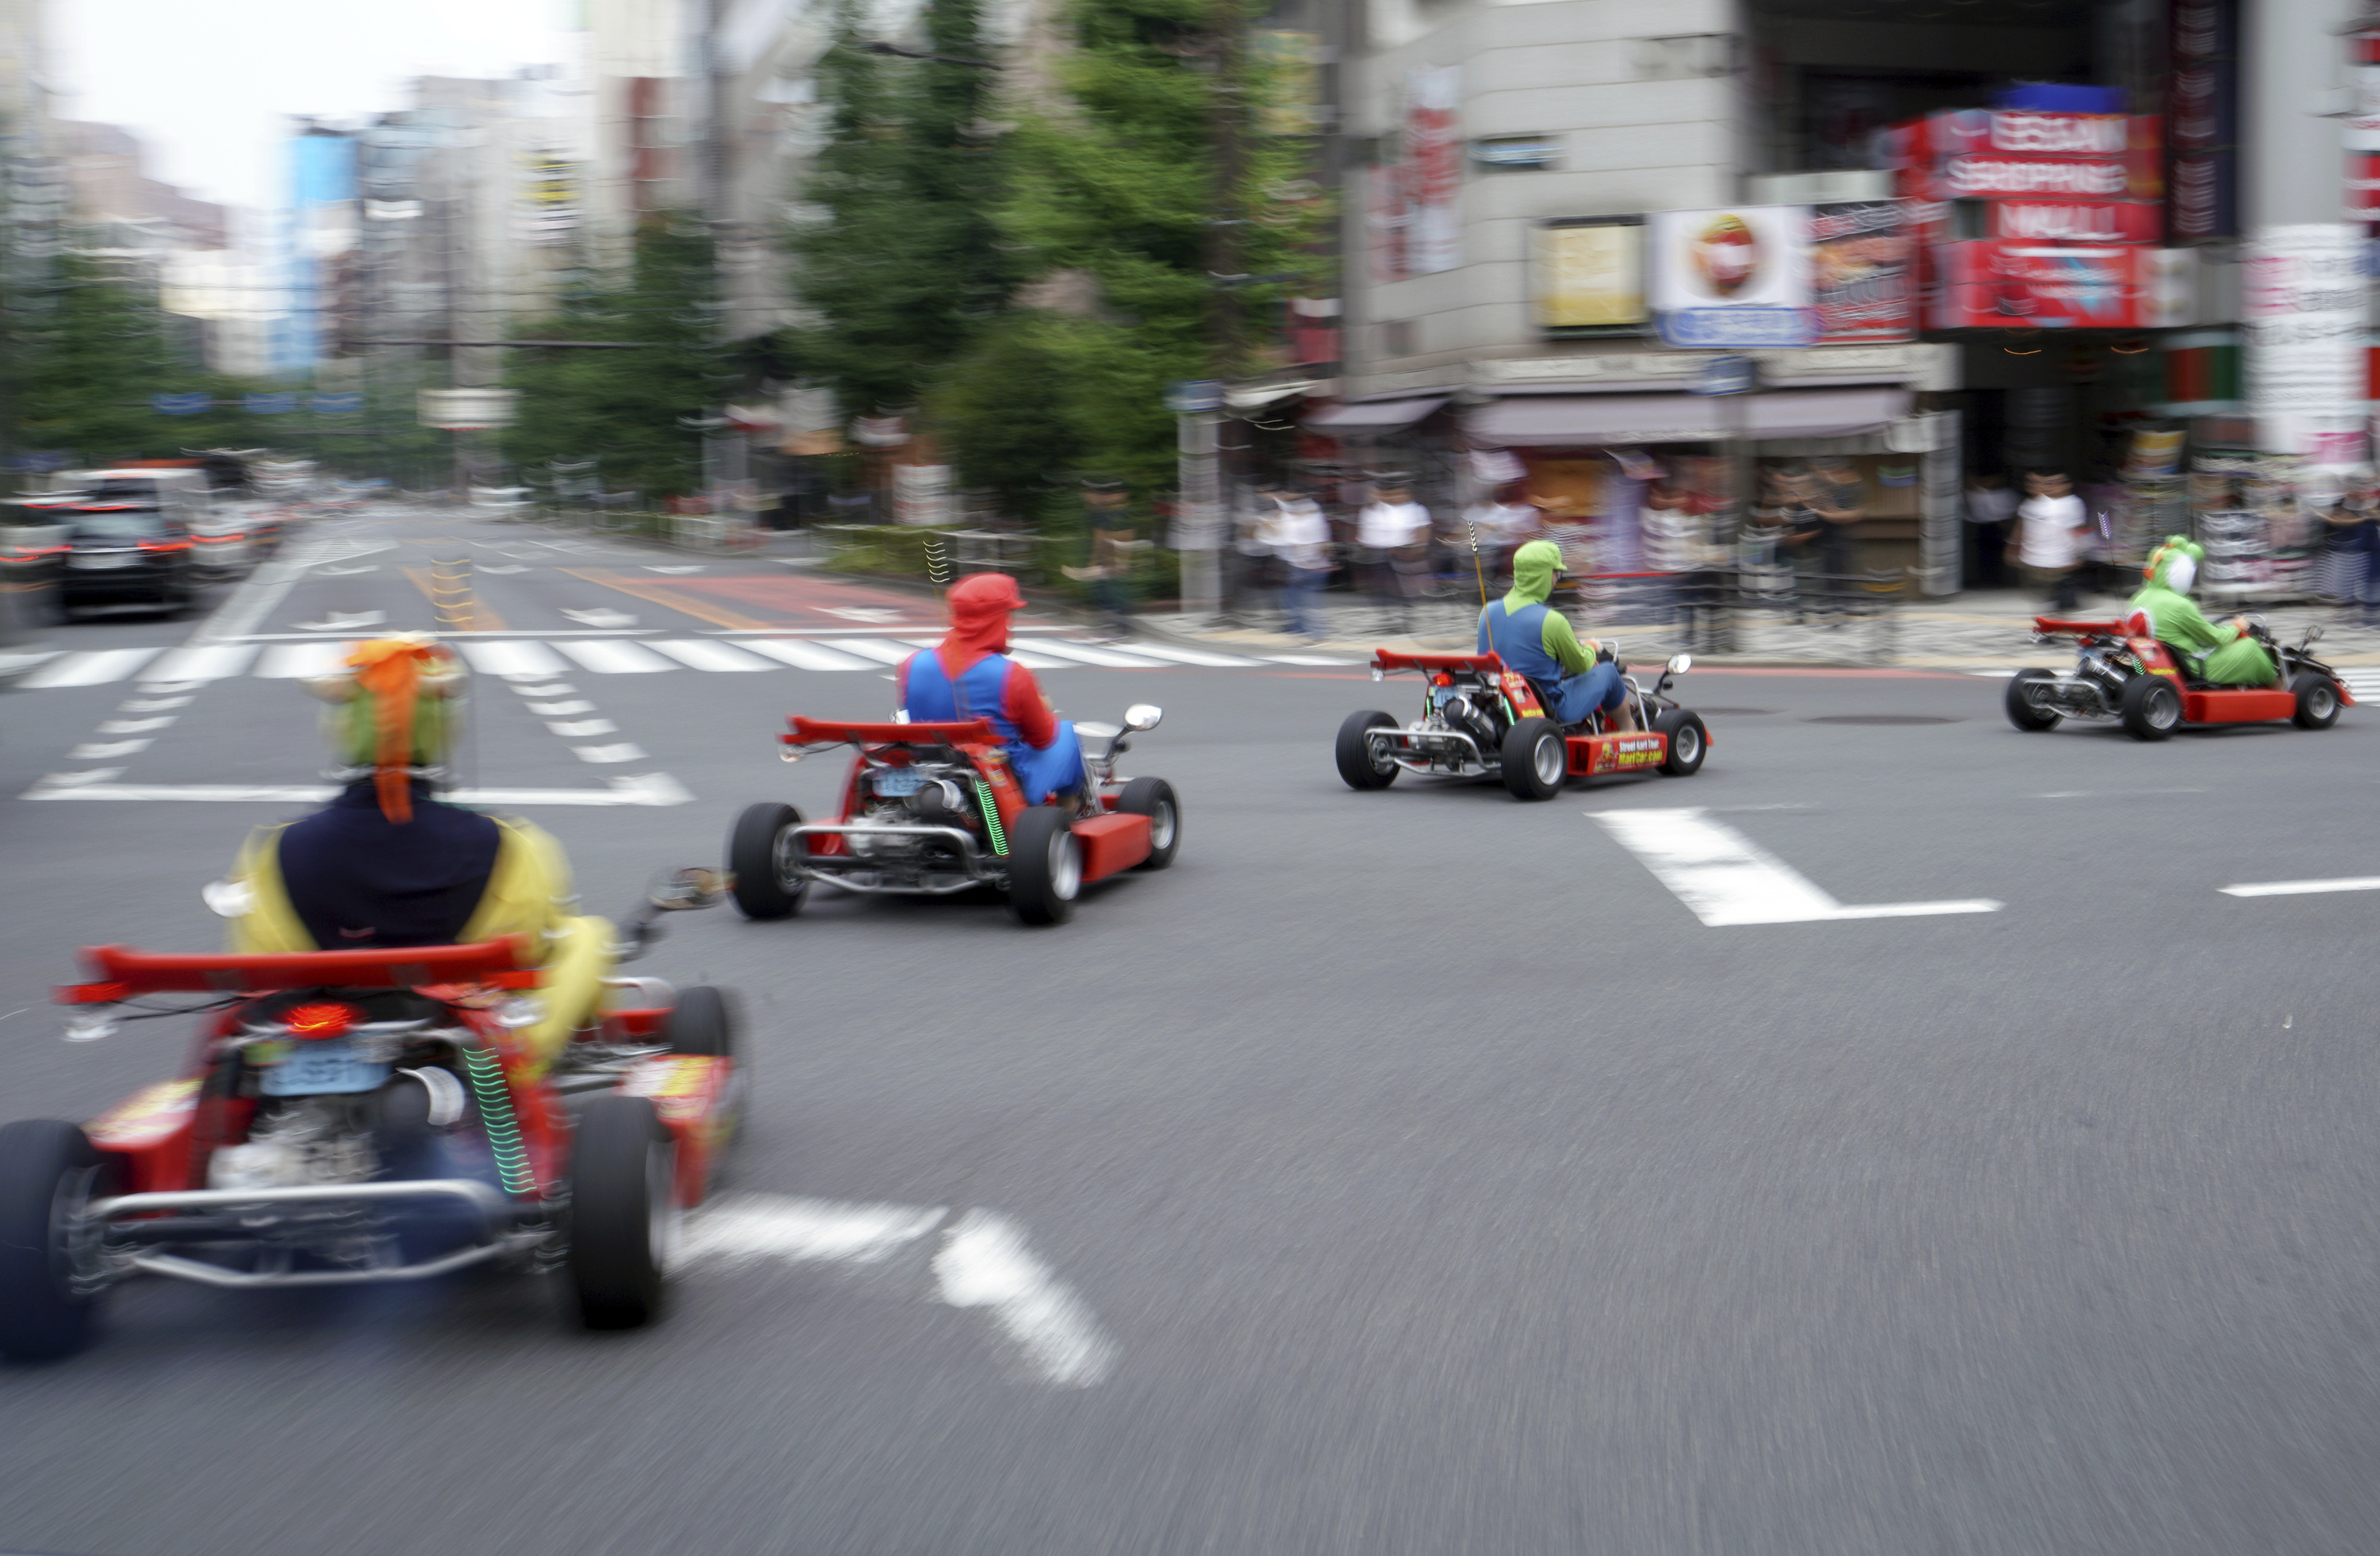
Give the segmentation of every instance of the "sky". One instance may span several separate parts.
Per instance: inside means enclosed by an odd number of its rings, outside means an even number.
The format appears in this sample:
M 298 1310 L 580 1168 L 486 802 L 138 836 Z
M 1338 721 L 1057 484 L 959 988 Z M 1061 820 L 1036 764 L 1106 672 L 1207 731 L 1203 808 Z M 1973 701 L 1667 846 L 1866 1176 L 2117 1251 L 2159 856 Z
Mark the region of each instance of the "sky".
M 560 29 L 573 0 L 49 0 L 47 54 L 56 117 L 121 125 L 141 138 L 149 151 L 148 175 L 184 188 L 196 197 L 263 211 L 283 205 L 280 144 L 293 115 L 349 121 L 409 105 L 406 83 L 419 75 L 504 76 L 522 66 L 566 59 L 571 36 Z

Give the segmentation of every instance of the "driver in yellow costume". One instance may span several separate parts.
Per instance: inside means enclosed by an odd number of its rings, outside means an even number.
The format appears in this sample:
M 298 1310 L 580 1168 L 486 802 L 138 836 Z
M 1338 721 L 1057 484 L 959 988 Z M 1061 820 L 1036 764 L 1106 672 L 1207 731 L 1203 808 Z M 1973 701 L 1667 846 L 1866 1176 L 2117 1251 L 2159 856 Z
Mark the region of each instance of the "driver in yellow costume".
M 613 959 L 611 924 L 577 914 L 567 860 L 552 836 L 523 821 L 491 817 L 435 798 L 430 777 L 448 761 L 466 672 L 453 653 L 422 634 L 362 642 L 348 657 L 343 673 L 305 683 L 324 702 L 323 731 L 336 757 L 350 769 L 348 784 L 324 808 L 298 821 L 259 829 L 241 849 L 230 880 L 246 890 L 246 910 L 230 925 L 229 950 L 241 953 L 287 953 L 476 942 L 517 933 L 529 938 L 531 963 L 541 970 L 542 1018 L 516 1033 L 524 1052 L 539 1071 L 552 1062 L 577 1028 L 594 1021 Z

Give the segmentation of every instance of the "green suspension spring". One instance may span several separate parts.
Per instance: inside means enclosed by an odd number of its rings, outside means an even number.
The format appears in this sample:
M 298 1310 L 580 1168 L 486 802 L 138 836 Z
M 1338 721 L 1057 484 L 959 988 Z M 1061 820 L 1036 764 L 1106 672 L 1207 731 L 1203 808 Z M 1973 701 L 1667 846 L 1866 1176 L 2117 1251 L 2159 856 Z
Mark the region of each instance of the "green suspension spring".
M 501 1061 L 495 1054 L 473 1048 L 463 1052 L 481 1118 L 502 1181 L 509 1193 L 526 1195 L 534 1189 L 534 1179 L 503 1076 Z
M 1008 854 L 1008 848 L 992 792 L 989 784 L 978 778 L 975 783 L 980 808 L 995 855 L 1004 857 Z

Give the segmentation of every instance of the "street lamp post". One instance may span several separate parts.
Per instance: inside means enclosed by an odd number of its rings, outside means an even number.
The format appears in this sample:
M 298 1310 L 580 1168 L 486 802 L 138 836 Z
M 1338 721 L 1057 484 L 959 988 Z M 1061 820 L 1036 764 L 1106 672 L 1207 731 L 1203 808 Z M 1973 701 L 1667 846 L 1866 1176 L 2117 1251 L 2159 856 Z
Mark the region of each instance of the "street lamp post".
M 1186 614 L 1211 616 L 1220 613 L 1220 552 L 1224 529 L 1219 463 L 1220 413 L 1224 402 L 1223 385 L 1219 381 L 1188 381 L 1169 385 L 1165 402 L 1177 417 L 1178 481 L 1180 499 L 1173 539 L 1182 567 L 1182 607 Z

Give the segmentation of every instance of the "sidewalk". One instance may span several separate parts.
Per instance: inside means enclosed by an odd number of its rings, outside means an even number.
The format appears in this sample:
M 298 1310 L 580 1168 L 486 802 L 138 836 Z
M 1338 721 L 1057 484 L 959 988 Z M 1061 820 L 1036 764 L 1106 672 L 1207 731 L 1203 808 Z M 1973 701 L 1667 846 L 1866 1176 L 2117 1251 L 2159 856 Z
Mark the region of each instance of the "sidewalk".
M 1949 670 L 2001 670 L 2058 663 L 2058 649 L 2031 642 L 2032 619 L 2048 609 L 2036 595 L 2011 590 L 1977 590 L 1944 600 L 1899 602 L 1881 615 L 1796 623 L 1784 614 L 1742 613 L 1733 623 L 1732 642 L 1722 651 L 1685 643 L 1682 625 L 1588 620 L 1574 607 L 1569 613 L 1579 634 L 1619 642 L 1624 657 L 1641 664 L 1689 649 L 1699 664 L 1714 667 L 1892 667 Z M 1343 595 L 1318 608 L 1328 626 L 1319 644 L 1286 634 L 1280 611 L 1267 608 L 1238 626 L 1221 626 L 1181 612 L 1146 611 L 1137 619 L 1141 629 L 1160 638 L 1264 652 L 1309 652 L 1364 660 L 1378 647 L 1432 652 L 1468 651 L 1475 645 L 1476 597 L 1415 602 L 1414 632 L 1395 633 L 1378 608 Z M 2263 611 L 2276 638 L 2293 644 L 2309 625 L 2321 625 L 2326 633 L 2316 653 L 2337 666 L 2380 665 L 2380 626 L 2363 626 L 2332 605 L 2290 605 Z M 2118 598 L 2085 593 L 2074 617 L 2103 620 L 2116 615 L 2124 602 Z M 2221 620 L 2226 607 L 2207 605 L 2209 616 Z

